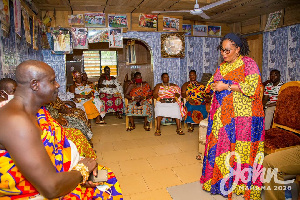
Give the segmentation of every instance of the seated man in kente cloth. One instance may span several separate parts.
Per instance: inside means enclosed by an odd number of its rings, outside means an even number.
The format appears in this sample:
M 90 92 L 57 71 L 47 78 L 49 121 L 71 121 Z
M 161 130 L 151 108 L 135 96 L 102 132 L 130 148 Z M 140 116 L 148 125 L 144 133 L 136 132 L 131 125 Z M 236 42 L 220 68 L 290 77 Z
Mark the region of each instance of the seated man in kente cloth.
M 189 126 L 188 130 L 189 132 L 193 132 L 194 128 L 194 124 L 199 124 L 203 119 L 207 118 L 208 113 L 206 109 L 206 100 L 205 85 L 202 84 L 196 80 L 197 78 L 196 71 L 192 69 L 189 73 L 189 77 L 190 81 L 184 83 L 182 87 L 181 92 L 182 97 L 186 98 L 186 102 L 185 107 L 187 111 L 187 113 L 185 116 L 185 122 L 190 125 Z
M 146 131 L 150 131 L 150 127 L 149 125 L 152 120 L 152 104 L 151 106 L 152 91 L 149 84 L 146 82 L 142 80 L 142 77 L 140 72 L 136 72 L 134 75 L 134 80 L 127 88 L 125 93 L 125 97 L 129 100 L 129 102 L 126 108 L 126 115 L 129 116 L 130 124 L 131 124 L 127 130 L 128 131 L 134 130 L 135 129 L 135 125 L 134 121 L 133 116 L 142 116 L 145 118 L 144 123 L 144 128 Z
M 157 125 L 156 130 L 154 135 L 156 136 L 160 136 L 161 134 L 160 127 L 161 121 L 163 117 L 171 118 L 175 118 L 177 127 L 176 133 L 180 135 L 184 135 L 183 131 L 181 128 L 181 120 L 184 115 L 185 117 L 185 111 L 182 104 L 181 99 L 181 91 L 180 87 L 175 84 L 171 83 L 169 83 L 169 77 L 168 73 L 163 73 L 161 76 L 162 81 L 163 82 L 156 85 L 153 92 L 153 96 L 157 101 L 155 107 L 155 112 L 157 123 Z
M 120 85 L 115 77 L 111 76 L 110 75 L 110 69 L 107 65 L 104 68 L 104 74 L 101 75 L 98 82 L 98 86 L 101 100 L 105 106 L 105 112 L 108 113 L 112 112 L 116 114 L 116 116 L 120 119 L 122 119 L 123 109 L 123 103 L 124 95 L 122 90 L 122 86 Z
M 0 117 L 0 126 L 2 127 L 0 131 L 0 172 L 1 176 L 0 193 L 0 197 L 19 199 L 27 199 L 31 198 L 36 199 L 44 197 L 50 199 L 56 198 L 65 199 L 123 199 L 119 184 L 113 173 L 108 168 L 108 179 L 100 188 L 98 183 L 87 181 L 90 172 L 97 176 L 97 169 L 101 168 L 93 158 L 84 158 L 80 160 L 78 152 L 75 145 L 65 137 L 63 130 L 59 124 L 49 117 L 49 113 L 44 109 L 40 110 L 41 106 L 55 100 L 57 96 L 59 85 L 55 80 L 55 74 L 53 69 L 48 65 L 40 61 L 29 60 L 22 63 L 17 67 L 16 72 L 17 88 L 14 97 L 11 101 L 1 108 Z

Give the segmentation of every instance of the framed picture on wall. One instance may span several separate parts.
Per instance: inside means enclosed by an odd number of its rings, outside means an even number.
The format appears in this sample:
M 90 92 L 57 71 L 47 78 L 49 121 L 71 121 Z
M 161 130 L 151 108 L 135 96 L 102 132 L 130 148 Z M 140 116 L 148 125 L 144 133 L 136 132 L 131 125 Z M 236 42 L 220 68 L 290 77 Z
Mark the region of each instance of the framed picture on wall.
M 105 17 L 105 13 L 86 13 L 84 14 L 85 26 L 88 27 L 104 27 L 106 26 Z
M 109 28 L 88 28 L 88 36 L 87 36 L 89 44 L 90 43 L 107 42 L 109 42 Z
M 112 28 L 126 28 L 128 23 L 127 20 L 127 15 L 117 15 L 109 14 L 108 17 L 108 26 Z
M 140 27 L 153 28 L 157 28 L 157 15 L 146 14 L 142 14 L 142 12 L 139 16 L 139 25 Z
M 221 26 L 208 26 L 208 36 L 216 36 L 220 37 L 221 35 Z
M 163 30 L 168 31 L 179 31 L 179 19 L 175 18 L 167 17 L 163 17 Z
M 73 48 L 76 49 L 88 49 L 87 32 L 88 34 L 87 29 L 88 28 L 77 28 L 73 27 L 72 29 L 71 27 L 71 32 L 73 40 Z
M 109 30 L 109 48 L 123 48 L 123 36 L 122 29 L 120 28 L 112 28 L 110 29 Z
M 69 25 L 73 26 L 74 25 L 84 25 L 84 18 L 83 14 L 78 14 L 76 15 L 68 15 L 68 21 Z
M 207 25 L 193 25 L 193 36 L 207 36 Z
M 176 33 L 173 33 L 169 34 L 162 34 L 161 37 L 161 56 L 164 58 L 183 58 L 185 55 L 185 38 L 184 34 Z
M 192 25 L 190 24 L 183 24 L 182 27 L 183 31 L 185 34 L 186 35 L 192 35 Z

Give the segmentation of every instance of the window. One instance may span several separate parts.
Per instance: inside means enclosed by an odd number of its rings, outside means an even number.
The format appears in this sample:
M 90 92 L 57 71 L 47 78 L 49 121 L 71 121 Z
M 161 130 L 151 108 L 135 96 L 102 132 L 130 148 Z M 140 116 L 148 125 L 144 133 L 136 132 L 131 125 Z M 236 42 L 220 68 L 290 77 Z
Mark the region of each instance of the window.
M 105 66 L 111 67 L 110 68 L 111 74 L 111 76 L 117 76 L 118 72 L 117 67 L 117 52 L 115 51 L 83 51 L 84 65 L 84 70 L 87 74 L 89 78 L 95 77 L 99 77 L 101 72 L 102 74 Z
M 102 67 L 101 71 L 103 74 L 104 70 L 105 65 L 106 66 L 110 67 L 110 75 L 112 76 L 116 76 L 118 75 L 117 66 L 117 52 L 115 51 L 101 51 L 101 67 Z

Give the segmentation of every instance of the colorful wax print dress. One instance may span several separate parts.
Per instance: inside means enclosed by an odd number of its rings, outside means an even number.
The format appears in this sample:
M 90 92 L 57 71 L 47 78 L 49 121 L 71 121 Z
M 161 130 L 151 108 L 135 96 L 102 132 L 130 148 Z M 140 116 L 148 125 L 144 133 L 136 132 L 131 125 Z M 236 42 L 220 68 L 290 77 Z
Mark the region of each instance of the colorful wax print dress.
M 205 86 L 197 82 L 191 82 L 187 85 L 186 92 L 186 98 L 187 100 L 185 106 L 187 114 L 186 113 L 185 119 L 186 117 L 185 122 L 188 123 L 195 124 L 199 124 L 203 119 L 207 118 L 208 112 L 207 114 L 205 99 L 206 97 Z M 189 98 L 194 100 L 194 105 L 190 104 L 188 101 Z
M 212 103 L 208 119 L 208 127 L 206 139 L 205 156 L 204 155 L 202 176 L 200 181 L 203 185 L 203 189 L 213 194 L 220 194 L 231 199 L 232 193 L 243 194 L 245 199 L 261 199 L 262 173 L 262 165 L 264 149 L 264 117 L 262 101 L 260 94 L 262 90 L 261 77 L 258 67 L 254 60 L 248 57 L 240 57 L 232 63 L 222 63 L 217 69 L 214 75 L 208 83 L 207 90 L 213 92 L 211 89 L 211 84 L 218 81 L 222 81 L 227 84 L 236 84 L 242 92 L 238 92 L 225 90 L 213 93 Z

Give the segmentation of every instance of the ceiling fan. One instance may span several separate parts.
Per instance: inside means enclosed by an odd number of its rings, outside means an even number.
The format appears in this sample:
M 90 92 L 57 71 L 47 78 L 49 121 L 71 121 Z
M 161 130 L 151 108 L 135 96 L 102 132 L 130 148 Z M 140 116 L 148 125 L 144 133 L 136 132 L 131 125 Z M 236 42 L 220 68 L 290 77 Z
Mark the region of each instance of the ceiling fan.
M 181 12 L 188 12 L 192 14 L 193 15 L 198 15 L 205 19 L 209 19 L 211 18 L 202 11 L 204 11 L 217 6 L 225 3 L 230 1 L 232 0 L 221 0 L 211 4 L 209 4 L 200 8 L 199 7 L 198 1 L 196 0 L 196 4 L 194 5 L 194 9 L 192 10 L 185 10 L 169 11 L 152 11 L 152 13 L 164 13 Z

